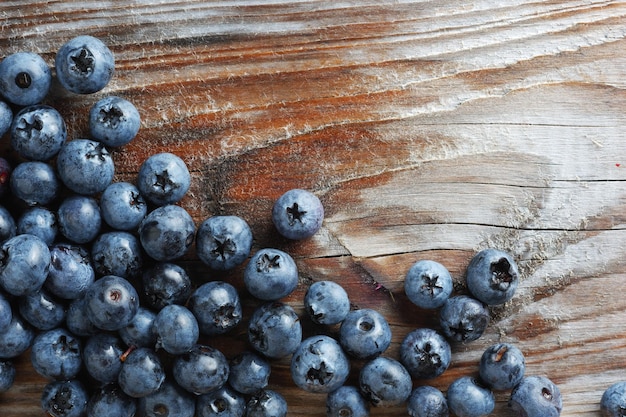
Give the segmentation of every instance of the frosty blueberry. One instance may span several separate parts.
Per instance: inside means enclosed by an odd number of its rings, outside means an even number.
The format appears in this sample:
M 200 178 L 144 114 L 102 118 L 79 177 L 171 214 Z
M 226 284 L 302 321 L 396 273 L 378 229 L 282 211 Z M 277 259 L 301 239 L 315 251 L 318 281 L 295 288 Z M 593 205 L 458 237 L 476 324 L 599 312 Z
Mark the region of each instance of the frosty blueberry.
M 108 96 L 95 103 L 90 110 L 89 117 L 89 128 L 92 137 L 107 146 L 112 147 L 120 147 L 130 142 L 137 134 L 140 128 L 141 121 L 139 113 L 136 107 L 129 101 L 123 98 L 114 96 Z
M 412 389 L 412 383 L 410 375 L 401 363 L 389 357 L 380 356 L 364 364 L 359 374 L 359 381 L 360 389 L 364 396 L 369 400 L 371 404 L 377 407 L 396 406 L 405 402 L 411 393 Z
M 55 109 L 46 105 L 36 105 L 26 107 L 19 111 L 15 116 L 10 128 L 11 142 L 12 148 L 16 150 L 21 157 L 32 160 L 45 161 L 49 160 L 57 155 L 67 138 L 67 132 L 65 123 L 59 112 Z
M 605 390 L 601 398 L 600 405 L 601 413 L 602 417 L 623 417 L 626 410 L 626 381 L 620 381 L 612 384 Z
M 447 269 L 441 264 L 437 262 L 429 260 L 422 260 L 413 264 L 407 273 L 405 278 L 404 289 L 407 296 L 413 303 L 419 307 L 426 309 L 433 309 L 441 307 L 449 297 L 453 289 L 451 276 Z
M 520 382 L 512 391 L 509 402 L 509 407 L 520 417 L 540 416 L 545 417 L 559 417 L 563 406 L 561 393 L 557 386 L 548 378 L 544 376 L 526 376 Z
M 37 236 L 24 234 L 26 235 L 17 235 L 5 241 L 0 247 L 0 285 L 7 293 L 18 296 L 24 295 L 30 292 L 36 291 L 42 287 L 47 277 L 50 265 L 51 259 L 50 251 L 46 243 Z
M 198 395 L 205 394 L 220 388 L 225 384 L 228 379 L 229 373 L 228 361 L 221 351 L 206 345 L 196 345 L 188 352 L 177 356 L 174 360 L 172 371 L 174 378 L 179 385 L 187 391 Z
M 421 379 L 425 379 L 434 378 L 441 375 L 449 367 L 451 359 L 451 347 L 445 338 L 435 330 L 427 328 L 419 328 L 408 333 L 403 340 L 400 349 L 400 360 L 414 378 Z
M 251 250 L 253 239 L 251 229 L 245 220 L 238 216 L 228 215 L 222 216 L 212 216 L 204 220 L 198 228 L 196 235 L 196 252 L 200 260 L 214 270 L 229 270 L 242 263 L 248 258 Z
M 219 281 L 211 281 L 203 284 L 194 290 L 188 301 L 188 306 L 198 320 L 201 334 L 212 336 L 213 335 L 224 334 L 236 326 L 241 322 L 243 316 L 241 302 L 236 288 L 227 282 Z
M 467 268 L 466 277 L 467 287 L 474 297 L 488 305 L 495 305 L 504 303 L 512 298 L 518 285 L 519 275 L 517 265 L 513 259 L 509 254 L 499 250 L 490 248 L 481 251 L 472 258 Z
M 278 302 L 274 302 L 260 305 L 253 313 L 248 324 L 248 339 L 253 348 L 259 352 L 270 358 L 282 358 L 291 354 L 297 349 L 302 340 L 302 327 L 296 312 L 292 307 L 286 304 Z
M 27 106 L 40 103 L 47 95 L 51 85 L 52 77 L 50 69 L 48 65 L 40 55 L 32 52 L 18 52 L 6 56 L 0 63 L 0 94 L 6 100 L 14 104 L 21 106 Z
M 51 203 L 58 195 L 61 184 L 52 166 L 46 163 L 38 161 L 25 161 L 16 165 L 11 175 L 10 181 L 10 185 L 12 193 L 27 204 L 31 206 L 38 205 L 45 205 Z
M 61 46 L 55 55 L 55 64 L 57 77 L 63 87 L 74 93 L 81 94 L 90 94 L 101 90 L 108 84 L 114 73 L 115 61 L 112 52 L 100 39 L 87 35 L 81 35 L 70 40 Z
M 154 259 L 163 262 L 172 261 L 185 255 L 193 243 L 196 229 L 193 219 L 185 209 L 176 205 L 165 205 L 157 208 L 148 214 L 142 221 L 139 226 L 139 235 L 142 246 L 148 255 Z
M 33 342 L 30 355 L 33 368 L 41 375 L 49 379 L 62 380 L 68 380 L 76 377 L 82 366 L 82 344 L 79 338 L 62 328 L 57 328 L 43 332 L 36 336 Z
M 525 359 L 523 353 L 514 345 L 507 343 L 498 343 L 488 347 L 481 357 L 479 368 L 481 379 L 494 390 L 508 390 L 514 388 L 521 380 L 524 376 L 525 370 Z
M 333 391 L 343 385 L 347 378 L 350 370 L 350 363 L 348 357 L 343 351 L 339 343 L 334 339 L 325 335 L 312 336 L 304 340 L 293 354 L 291 361 L 291 376 L 296 385 L 309 392 L 326 393 Z
M 63 145 L 57 157 L 56 166 L 59 177 L 66 187 L 78 194 L 87 195 L 92 195 L 104 191 L 112 182 L 114 175 L 114 163 L 110 154 L 106 148 L 101 143 L 87 139 L 74 139 Z
M 446 397 L 444 395 L 438 388 L 426 385 L 424 386 L 419 386 L 414 389 L 409 397 L 407 404 L 407 411 L 410 417 L 449 417 L 449 410 Z
M 342 417 L 346 416 L 355 417 L 369 417 L 369 404 L 361 394 L 357 387 L 350 385 L 344 385 L 333 391 L 328 393 L 326 401 L 326 412 L 328 417 Z
M 292 257 L 285 252 L 277 249 L 269 248 L 264 248 L 255 253 L 251 258 L 244 271 L 244 283 L 249 292 L 255 297 L 265 301 L 275 300 L 282 298 L 288 295 L 297 287 L 298 281 L 298 272 L 296 264 Z
M 322 224 L 324 216 L 324 211 L 322 203 L 317 196 L 308 191 L 300 189 L 293 189 L 286 192 L 277 199 L 272 210 L 272 220 L 278 232 L 283 236 L 289 239 L 298 240 L 309 238 L 314 235 L 320 228 Z
M 489 415 L 495 407 L 495 398 L 493 393 L 488 388 L 483 386 L 477 379 L 468 376 L 464 376 L 458 378 L 451 383 L 447 392 L 448 406 L 451 412 L 458 417 L 477 417 Z M 538 413 L 536 416 L 543 415 Z
M 312 321 L 319 324 L 331 325 L 340 323 L 346 318 L 350 310 L 350 302 L 347 294 L 342 286 L 332 281 L 319 281 L 312 284 L 308 289 L 305 295 L 304 302 L 305 308 Z
M 476 340 L 483 334 L 489 322 L 489 313 L 485 306 L 479 301 L 471 297 L 463 295 L 455 296 L 449 298 L 440 310 L 440 322 L 444 335 L 453 341 L 462 342 L 468 342 Z
M 371 359 L 381 354 L 389 347 L 391 340 L 391 328 L 384 316 L 375 310 L 366 308 L 350 311 L 341 324 L 339 336 L 339 341 L 343 349 L 350 355 L 356 358 L 363 359 Z
M 191 178 L 189 171 L 184 161 L 178 156 L 168 152 L 163 152 L 149 156 L 141 165 L 137 177 L 137 186 L 144 198 L 153 204 L 160 206 L 176 203 L 181 200 L 188 190 L 190 186 Z

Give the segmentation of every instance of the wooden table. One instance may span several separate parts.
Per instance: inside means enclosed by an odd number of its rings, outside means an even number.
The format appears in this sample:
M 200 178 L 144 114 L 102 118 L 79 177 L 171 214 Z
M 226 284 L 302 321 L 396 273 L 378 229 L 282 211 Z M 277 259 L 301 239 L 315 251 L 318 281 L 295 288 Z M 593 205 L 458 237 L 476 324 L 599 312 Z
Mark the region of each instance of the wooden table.
M 481 351 L 498 340 L 517 344 L 527 357 L 527 375 L 546 375 L 559 385 L 564 398 L 563 416 L 598 416 L 601 393 L 612 383 L 626 379 L 626 298 L 623 293 L 626 277 L 626 2 L 589 0 L 548 1 L 506 0 L 447 1 L 201 1 L 197 0 L 69 1 L 4 0 L 0 6 L 0 54 L 28 50 L 38 52 L 52 65 L 57 48 L 76 34 L 89 34 L 103 39 L 115 53 L 117 71 L 111 83 L 99 94 L 78 97 L 55 87 L 46 103 L 56 106 L 66 118 L 71 138 L 86 136 L 88 108 L 100 97 L 117 94 L 132 101 L 142 113 L 142 130 L 134 141 L 114 153 L 118 180 L 133 181 L 140 163 L 151 153 L 170 151 L 183 157 L 193 174 L 193 186 L 181 203 L 198 223 L 213 214 L 237 214 L 249 221 L 255 236 L 254 250 L 272 246 L 288 251 L 298 262 L 301 285 L 286 301 L 300 311 L 306 334 L 321 330 L 307 323 L 301 303 L 308 284 L 328 278 L 344 285 L 355 308 L 377 308 L 393 326 L 393 342 L 385 355 L 397 357 L 401 339 L 416 327 L 437 327 L 437 314 L 415 308 L 402 292 L 405 272 L 418 259 L 432 259 L 443 263 L 452 273 L 458 294 L 464 292 L 464 272 L 470 258 L 480 248 L 495 247 L 512 253 L 521 268 L 521 284 L 512 302 L 491 310 L 492 320 L 484 336 L 477 341 L 453 346 L 453 362 L 446 374 L 427 382 L 445 391 L 455 378 L 476 373 Z M 322 230 L 308 241 L 290 242 L 278 237 L 270 221 L 271 204 L 282 192 L 294 187 L 312 190 L 324 203 L 326 216 Z M 39 397 L 45 381 L 31 370 L 27 354 L 19 358 L 16 386 L 0 397 L 0 416 L 40 416 Z M 325 395 L 304 393 L 291 382 L 288 359 L 274 361 L 270 387 L 284 395 L 290 406 L 289 416 L 325 416 Z M 242 289 L 240 268 L 228 274 L 210 273 L 190 254 L 182 261 L 196 280 L 225 279 L 241 288 L 247 316 L 258 303 Z M 204 340 L 231 356 L 247 347 L 244 324 L 227 337 Z M 403 416 L 405 407 L 372 409 L 372 416 Z M 506 393 L 497 393 L 496 416 L 509 416 Z M 355 363 L 349 383 L 356 383 L 360 363 Z M 1 152 L 9 152 L 6 137 Z

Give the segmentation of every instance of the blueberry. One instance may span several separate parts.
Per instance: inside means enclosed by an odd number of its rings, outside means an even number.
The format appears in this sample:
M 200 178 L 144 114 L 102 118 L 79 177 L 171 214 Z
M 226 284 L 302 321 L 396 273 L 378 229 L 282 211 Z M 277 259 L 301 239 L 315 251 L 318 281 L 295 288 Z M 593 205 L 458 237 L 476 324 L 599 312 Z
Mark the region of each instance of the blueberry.
M 136 229 L 147 213 L 147 203 L 135 185 L 127 182 L 112 182 L 102 193 L 99 200 L 100 204 L 102 219 L 111 227 L 118 230 L 131 231 Z
M 148 214 L 142 221 L 139 226 L 139 233 L 140 241 L 147 254 L 155 260 L 165 262 L 174 260 L 179 258 L 186 254 L 193 243 L 196 229 L 193 219 L 185 209 L 176 205 L 166 205 L 157 208 Z
M 31 349 L 31 362 L 35 371 L 46 378 L 57 380 L 67 380 L 75 378 L 78 374 L 82 366 L 82 344 L 79 338 L 74 335 L 67 330 L 62 328 L 58 328 L 46 331 L 37 335 L 33 341 Z
M 165 379 L 165 370 L 158 356 L 155 351 L 149 348 L 138 348 L 133 350 L 126 356 L 121 369 L 118 375 L 118 383 L 123 392 L 134 398 L 140 398 L 151 394 L 157 391 Z
M 116 383 L 102 385 L 92 394 L 87 403 L 86 412 L 86 417 L 135 417 L 137 410 L 137 400 L 125 394 Z
M 319 281 L 312 284 L 305 293 L 304 302 L 305 309 L 314 323 L 328 325 L 332 325 L 340 323 L 345 319 L 350 310 L 350 303 L 348 295 L 344 288 L 340 285 L 332 281 Z
M 136 277 L 140 274 L 143 261 L 141 246 L 138 240 L 134 235 L 124 231 L 113 231 L 100 234 L 93 242 L 91 250 L 91 258 L 95 272 L 100 275 L 116 275 L 128 279 Z
M 7 293 L 18 296 L 39 290 L 43 285 L 47 277 L 51 261 L 51 257 L 49 249 L 45 242 L 38 237 L 33 235 L 24 234 L 22 235 L 17 235 L 5 241 L 0 247 L 0 284 Z
M 409 416 L 414 417 L 449 417 L 449 410 L 446 398 L 440 390 L 431 386 L 426 385 L 417 387 L 412 391 L 407 403 L 407 411 Z
M 45 288 L 41 288 L 40 290 L 27 294 L 19 298 L 18 305 L 19 314 L 34 327 L 40 330 L 50 330 L 60 326 L 65 322 L 65 304 L 53 295 L 48 292 Z
M 157 341 L 156 348 L 161 348 L 173 355 L 179 355 L 189 351 L 194 347 L 199 337 L 199 329 L 197 321 L 194 315 L 186 307 L 176 304 L 172 304 L 162 308 L 157 314 L 153 324 L 157 335 Z
M 272 220 L 279 234 L 289 239 L 296 240 L 300 240 L 308 238 L 314 235 L 320 228 L 322 224 L 324 216 L 324 209 L 322 204 L 318 197 L 308 191 L 300 189 L 291 189 L 279 197 L 274 204 L 272 211 Z
M 185 304 L 192 293 L 192 281 L 184 268 L 176 264 L 168 262 L 161 262 L 143 270 L 142 277 L 142 288 L 148 305 L 154 309 L 159 310 L 168 305 L 175 304 Z
M 463 376 L 453 381 L 448 388 L 447 394 L 448 406 L 451 412 L 458 417 L 477 417 L 489 415 L 495 409 L 495 397 L 491 390 L 481 384 L 477 379 L 467 376 Z
M 12 319 L 13 315 L 12 307 L 8 298 L 0 291 L 0 334 L 8 330 L 11 324 Z
M 249 321 L 248 328 L 248 338 L 250 343 L 254 349 L 268 357 L 276 359 L 285 357 L 295 352 L 302 340 L 302 327 L 298 316 L 292 306 L 279 302 L 274 302 L 261 305 L 254 311 Z
M 92 195 L 103 192 L 112 182 L 115 172 L 114 163 L 111 155 L 102 143 L 87 139 L 74 139 L 64 144 L 60 150 L 57 157 L 56 164 L 58 175 L 65 186 L 77 194 L 86 195 Z
M 359 384 L 362 394 L 368 399 L 370 403 L 377 407 L 397 406 L 405 402 L 409 397 L 412 391 L 412 381 L 409 373 L 401 363 L 394 359 L 384 356 L 380 356 L 364 364 L 359 374 Z
M 271 366 L 268 360 L 256 353 L 251 351 L 245 351 L 236 355 L 229 363 L 229 376 L 228 381 L 231 387 L 240 393 L 245 394 L 253 394 L 267 386 L 268 384 L 271 371 Z
M 17 226 L 14 218 L 10 212 L 3 206 L 0 205 L 0 244 L 5 241 L 16 235 L 17 231 Z
M 95 272 L 92 266 L 89 254 L 83 246 L 66 243 L 57 243 L 50 247 L 51 260 L 48 276 L 43 286 L 53 294 L 64 299 L 74 299 L 82 297 L 85 293 L 87 289 L 95 280 Z
M 62 381 L 53 381 L 44 386 L 41 398 L 41 408 L 46 416 L 63 417 L 84 417 L 89 397 L 87 390 L 83 384 L 77 379 Z
M 509 402 L 509 407 L 520 417 L 531 417 L 535 416 L 548 417 L 559 417 L 563 406 L 561 393 L 557 386 L 549 379 L 543 376 L 526 376 L 512 390 Z
M 52 166 L 47 163 L 38 161 L 25 161 L 16 165 L 11 175 L 10 182 L 12 194 L 30 206 L 39 205 L 46 205 L 50 203 L 59 195 L 60 183 Z
M 429 260 L 421 260 L 412 265 L 406 275 L 404 285 L 405 292 L 410 301 L 421 308 L 428 309 L 435 309 L 442 306 L 452 293 L 453 285 L 451 276 L 447 269 L 441 264 L 437 262 Z
M 17 221 L 16 230 L 18 234 L 30 234 L 35 235 L 42 239 L 49 246 L 53 244 L 58 234 L 58 225 L 56 215 L 56 213 L 49 209 L 42 207 L 31 207 L 22 212 Z
M 508 390 L 514 388 L 521 380 L 524 376 L 525 370 L 525 359 L 523 354 L 520 349 L 513 345 L 508 343 L 498 343 L 488 347 L 482 354 L 479 368 L 482 381 L 495 390 Z
M 251 230 L 247 222 L 239 216 L 229 215 L 213 216 L 206 219 L 199 225 L 196 235 L 196 252 L 200 260 L 214 270 L 229 270 L 243 263 L 248 257 L 251 250 L 253 239 Z
M 118 330 L 119 335 L 127 346 L 142 347 L 154 347 L 157 342 L 157 337 L 156 330 L 154 327 L 154 321 L 156 317 L 156 313 L 144 307 L 140 306 L 137 312 L 130 323 L 126 326 Z
M 87 290 L 85 294 L 87 314 L 92 323 L 100 329 L 113 331 L 118 330 L 130 324 L 139 307 L 139 301 L 137 293 L 132 284 L 124 278 L 112 275 L 108 275 L 96 280 Z
M 193 291 L 188 302 L 188 307 L 197 318 L 201 334 L 211 336 L 225 333 L 232 329 L 240 323 L 243 316 L 242 311 L 242 307 L 238 293 L 235 287 L 227 282 L 219 281 L 211 281 L 201 285 Z
M 265 389 L 252 396 L 248 401 L 246 405 L 247 410 L 246 413 L 246 417 L 287 417 L 288 407 L 287 402 L 283 396 L 275 390 Z
M 13 385 L 15 381 L 16 369 L 13 361 L 7 360 L 0 360 L 0 393 L 7 392 Z
M 11 124 L 13 120 L 13 112 L 8 104 L 0 99 L 0 137 L 1 137 L 10 130 Z M 6 160 L 4 160 L 3 164 L 8 164 Z M 1 170 L 4 171 L 6 170 Z
M 89 318 L 87 312 L 87 303 L 85 298 L 78 298 L 71 301 L 68 306 L 66 314 L 66 322 L 65 324 L 68 330 L 77 336 L 86 337 L 99 333 L 101 330 L 94 325 Z
M 99 100 L 91 107 L 89 115 L 89 125 L 91 136 L 105 145 L 111 147 L 117 147 L 125 145 L 131 141 L 138 133 L 141 124 L 140 115 L 136 107 L 129 101 L 123 98 L 114 96 L 109 96 Z
M 281 250 L 269 248 L 264 248 L 255 253 L 247 264 L 243 275 L 244 283 L 250 294 L 259 299 L 268 301 L 275 300 L 285 297 L 295 290 L 298 284 L 298 270 L 295 262 L 289 254 Z
M 99 206 L 97 200 L 91 197 L 79 195 L 70 195 L 62 200 L 57 211 L 57 219 L 61 235 L 74 243 L 83 244 L 90 242 L 99 234 L 101 228 L 102 222 Z
M 145 198 L 150 202 L 156 205 L 161 206 L 175 203 L 181 200 L 188 190 L 190 186 L 191 178 L 189 171 L 184 161 L 176 155 L 166 152 L 150 155 L 141 165 L 137 177 L 137 187 Z
M 244 417 L 246 410 L 246 402 L 244 396 L 227 385 L 225 385 L 220 388 L 211 392 L 197 396 L 196 403 L 196 409 L 197 417 Z
M 343 349 L 351 356 L 360 359 L 371 359 L 383 353 L 389 346 L 391 342 L 391 328 L 389 324 L 382 314 L 372 309 L 366 308 L 362 309 L 350 311 L 341 324 L 339 335 L 339 340 Z
M 517 265 L 514 260 L 508 253 L 492 248 L 479 251 L 471 260 L 467 268 L 466 277 L 467 287 L 474 297 L 488 305 L 495 305 L 502 304 L 510 300 L 513 296 L 518 285 L 519 275 Z
M 46 105 L 34 105 L 22 109 L 15 116 L 10 129 L 11 135 L 11 145 L 21 157 L 32 160 L 46 161 L 56 156 L 66 141 L 67 137 L 67 132 L 65 123 L 59 112 L 55 109 Z
M 605 390 L 601 398 L 600 407 L 602 417 L 623 417 L 626 411 L 626 381 L 620 381 L 612 384 Z
M 13 314 L 12 317 L 11 322 L 6 330 L 0 334 L 0 359 L 9 359 L 17 357 L 26 351 L 30 347 L 35 336 L 35 333 L 31 325 L 24 320 L 17 314 Z
M 478 339 L 484 332 L 489 322 L 489 313 L 485 306 L 479 301 L 471 297 L 463 295 L 450 297 L 443 306 L 440 311 L 440 322 L 444 335 L 454 341 L 461 342 L 469 342 Z
M 69 91 L 78 94 L 90 94 L 101 90 L 108 84 L 114 73 L 115 61 L 112 52 L 100 39 L 86 35 L 80 35 L 63 44 L 56 54 L 55 63 L 57 77 L 62 86 Z
M 123 364 L 122 357 L 126 350 L 126 348 L 121 338 L 111 333 L 100 333 L 92 336 L 87 339 L 84 346 L 83 360 L 85 369 L 92 378 L 101 383 L 116 383 Z
M 361 394 L 357 387 L 349 385 L 344 385 L 333 391 L 328 393 L 326 401 L 326 413 L 327 417 L 369 417 L 369 404 Z
M 32 52 L 18 52 L 6 56 L 0 63 L 0 93 L 7 101 L 20 106 L 27 106 L 39 103 L 45 98 L 50 89 L 52 78 L 51 71 L 48 65 L 40 55 Z
M 227 382 L 229 374 L 229 366 L 228 361 L 221 351 L 206 345 L 195 345 L 189 352 L 176 356 L 173 363 L 172 372 L 175 380 L 180 386 L 191 393 L 198 394 L 205 394 L 220 388 Z
M 320 393 L 328 393 L 338 388 L 344 384 L 349 374 L 350 368 L 350 363 L 348 358 L 337 341 L 329 336 L 323 335 L 312 336 L 304 340 L 293 354 L 291 362 L 291 376 L 296 385 L 306 391 Z
M 188 417 L 194 417 L 196 405 L 196 398 L 190 393 L 184 390 L 174 382 L 166 379 L 157 391 L 146 396 L 138 399 L 138 411 L 140 416 L 145 417 L 161 417 L 165 416 Z
M 407 369 L 412 376 L 417 379 L 430 379 L 440 376 L 449 367 L 451 360 L 451 348 L 447 340 L 435 330 L 427 328 L 420 328 L 412 331 L 406 335 L 400 347 L 400 361 Z

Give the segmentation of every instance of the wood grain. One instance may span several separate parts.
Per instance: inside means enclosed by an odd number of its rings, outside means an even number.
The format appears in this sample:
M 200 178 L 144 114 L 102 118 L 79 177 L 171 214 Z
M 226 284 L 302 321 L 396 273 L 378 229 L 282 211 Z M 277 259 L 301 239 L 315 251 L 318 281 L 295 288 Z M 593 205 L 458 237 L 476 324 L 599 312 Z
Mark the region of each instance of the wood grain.
M 366 1 L 193 1 L 189 0 L 59 1 L 4 0 L 0 6 L 0 54 L 28 50 L 38 52 L 52 65 L 57 48 L 77 33 L 101 37 L 115 53 L 117 75 L 102 93 L 76 97 L 55 85 L 47 103 L 56 106 L 66 119 L 71 137 L 86 136 L 88 108 L 101 96 L 116 94 L 131 100 L 141 110 L 142 128 L 136 140 L 114 153 L 118 180 L 134 180 L 139 164 L 151 153 L 168 150 L 182 156 L 194 175 L 191 190 L 181 203 L 198 223 L 212 214 L 239 214 L 249 222 L 255 235 L 254 249 L 272 246 L 289 251 L 298 261 L 302 285 L 286 300 L 300 312 L 307 332 L 322 331 L 307 323 L 301 304 L 308 283 L 328 278 L 344 284 L 355 307 L 373 307 L 383 312 L 393 327 L 393 342 L 386 355 L 396 358 L 402 337 L 417 326 L 437 327 L 436 314 L 413 307 L 402 291 L 404 274 L 417 259 L 437 259 L 452 272 L 458 293 L 464 292 L 464 271 L 471 256 L 480 248 L 496 247 L 513 253 L 522 271 L 521 285 L 513 301 L 494 309 L 487 333 L 476 342 L 454 345 L 453 364 L 443 376 L 431 381 L 415 381 L 415 385 L 429 383 L 445 391 L 454 378 L 475 373 L 482 350 L 495 341 L 515 342 L 527 356 L 528 374 L 548 375 L 561 389 L 564 400 L 563 416 L 598 416 L 601 392 L 613 382 L 626 379 L 626 301 L 620 292 L 626 278 L 626 39 L 626 2 L 585 0 Z M 287 188 L 309 188 L 322 199 L 327 213 L 322 231 L 306 242 L 289 242 L 277 237 L 269 217 L 272 202 Z M 45 381 L 31 370 L 27 354 L 17 359 L 17 386 L 0 396 L 0 416 L 40 416 L 39 397 Z M 324 396 L 302 392 L 291 383 L 287 359 L 274 362 L 271 385 L 288 399 L 290 416 L 325 416 Z M 197 281 L 222 278 L 242 288 L 240 268 L 229 274 L 209 273 L 191 254 L 183 261 Z M 231 354 L 247 346 L 244 326 L 228 336 L 206 341 Z M 495 416 L 509 416 L 506 393 L 497 393 Z M 405 415 L 402 407 L 372 409 L 372 416 Z M 257 303 L 242 291 L 247 315 Z M 355 363 L 349 382 L 355 384 L 360 364 Z M 0 146 L 11 155 L 6 137 Z

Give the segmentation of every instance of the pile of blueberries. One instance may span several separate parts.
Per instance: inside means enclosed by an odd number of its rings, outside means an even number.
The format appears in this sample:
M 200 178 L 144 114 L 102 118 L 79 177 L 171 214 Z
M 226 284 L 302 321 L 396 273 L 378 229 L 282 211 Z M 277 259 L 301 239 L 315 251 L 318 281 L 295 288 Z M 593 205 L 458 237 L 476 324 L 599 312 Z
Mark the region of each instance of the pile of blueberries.
M 267 247 L 252 253 L 253 235 L 245 219 L 231 215 L 210 216 L 197 227 L 188 212 L 178 204 L 190 187 L 191 176 L 182 158 L 168 152 L 150 156 L 141 164 L 135 183 L 114 181 L 114 164 L 109 149 L 127 145 L 139 131 L 141 117 L 132 102 L 111 95 L 96 102 L 89 112 L 90 139 L 68 139 L 65 123 L 58 111 L 42 102 L 49 92 L 53 74 L 46 62 L 34 52 L 9 54 L 0 65 L 0 137 L 8 133 L 17 163 L 0 158 L 0 192 L 11 207 L 0 206 L 0 393 L 9 390 L 15 379 L 14 359 L 28 350 L 34 370 L 48 380 L 41 397 L 41 407 L 49 417 L 199 416 L 287 416 L 285 397 L 268 387 L 272 360 L 290 357 L 292 382 L 306 391 L 327 394 L 327 416 L 368 416 L 370 407 L 407 405 L 408 414 L 415 417 L 476 417 L 490 414 L 496 406 L 493 391 L 511 390 L 510 407 L 524 417 L 560 416 L 562 402 L 558 388 L 546 377 L 526 376 L 523 352 L 511 344 L 499 343 L 487 348 L 479 363 L 479 377 L 461 377 L 448 386 L 447 395 L 429 385 L 413 387 L 413 381 L 439 377 L 451 364 L 451 343 L 477 340 L 489 323 L 488 306 L 508 302 L 518 286 L 518 268 L 509 254 L 492 248 L 481 251 L 470 261 L 465 278 L 470 295 L 452 295 L 452 280 L 444 265 L 426 259 L 415 263 L 406 274 L 405 291 L 408 298 L 422 309 L 439 309 L 440 329 L 417 328 L 402 341 L 398 360 L 384 355 L 391 342 L 391 328 L 380 312 L 365 308 L 353 310 L 346 290 L 334 281 L 316 281 L 305 293 L 304 308 L 311 321 L 322 326 L 337 326 L 337 338 L 322 334 L 304 338 L 300 319 L 293 307 L 280 301 L 298 287 L 298 265 L 287 252 Z M 58 49 L 54 68 L 58 82 L 73 94 L 92 94 L 105 88 L 114 73 L 114 56 L 103 42 L 91 36 L 77 36 Z M 224 281 L 209 281 L 195 287 L 186 270 L 177 263 L 195 243 L 196 256 L 211 270 L 226 271 L 242 265 L 245 289 L 261 302 L 247 322 L 248 349 L 230 357 L 200 340 L 227 333 L 242 323 L 242 307 L 236 287 Z M 308 239 L 320 229 L 325 214 L 321 201 L 309 191 L 294 188 L 281 195 L 270 214 L 278 234 L 293 240 Z M 358 386 L 346 385 L 353 359 L 362 361 Z M 624 406 L 626 387 L 613 388 L 611 398 L 618 398 Z

